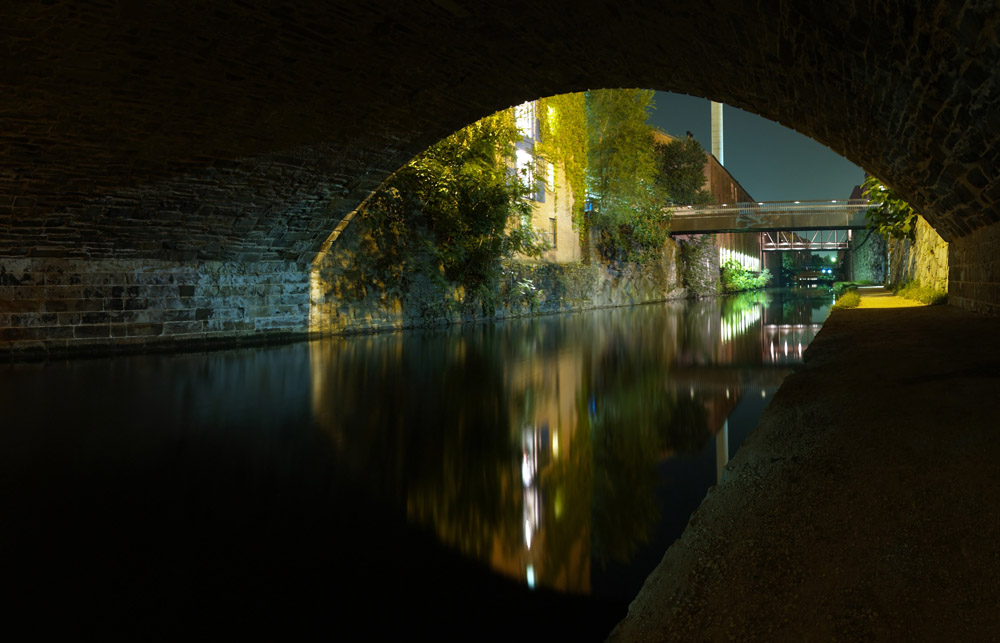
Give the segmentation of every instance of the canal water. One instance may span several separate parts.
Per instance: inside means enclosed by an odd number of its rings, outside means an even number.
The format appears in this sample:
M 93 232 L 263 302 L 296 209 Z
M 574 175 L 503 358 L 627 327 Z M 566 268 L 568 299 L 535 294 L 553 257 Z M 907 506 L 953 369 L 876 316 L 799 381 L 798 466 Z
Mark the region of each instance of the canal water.
M 571 636 L 578 641 L 604 639 L 750 430 L 825 318 L 833 298 L 826 290 L 774 290 L 712 300 L 675 302 L 455 328 L 340 338 L 283 346 L 190 354 L 137 356 L 0 366 L 0 488 L 4 523 L 0 543 L 5 586 L 17 596 L 7 613 L 30 618 L 35 628 L 57 627 L 87 637 L 126 632 L 154 638 L 208 631 L 345 634 L 375 637 L 424 634 L 473 640 Z

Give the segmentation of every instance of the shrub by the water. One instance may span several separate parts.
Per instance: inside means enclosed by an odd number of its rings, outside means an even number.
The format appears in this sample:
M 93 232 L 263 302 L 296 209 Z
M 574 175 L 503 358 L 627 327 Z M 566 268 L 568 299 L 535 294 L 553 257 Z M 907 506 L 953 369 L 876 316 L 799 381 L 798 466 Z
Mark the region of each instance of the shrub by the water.
M 833 283 L 833 294 L 837 297 L 849 290 L 853 290 L 862 285 L 872 285 L 872 282 L 866 281 L 839 281 Z
M 855 308 L 860 305 L 860 296 L 857 291 L 852 289 L 845 292 L 838 298 L 833 306 L 833 309 L 840 309 Z
M 731 293 L 764 288 L 772 278 L 770 272 L 766 269 L 762 270 L 759 274 L 755 274 L 745 268 L 737 261 L 730 259 L 721 268 L 721 284 L 724 292 Z

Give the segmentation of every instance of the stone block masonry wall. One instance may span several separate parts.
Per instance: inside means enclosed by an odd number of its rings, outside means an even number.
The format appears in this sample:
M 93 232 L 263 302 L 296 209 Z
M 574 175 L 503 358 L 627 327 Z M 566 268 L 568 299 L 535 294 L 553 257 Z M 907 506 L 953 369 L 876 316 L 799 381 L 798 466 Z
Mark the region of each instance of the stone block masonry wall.
M 897 286 L 912 281 L 917 281 L 923 285 L 943 291 L 948 291 L 949 257 L 949 245 L 922 217 L 918 217 L 914 242 L 902 240 L 890 239 L 888 248 L 889 266 L 887 281 L 889 286 Z
M 850 252 L 851 270 L 851 279 L 855 281 L 881 284 L 885 282 L 887 272 L 886 268 L 887 245 L 884 239 L 876 232 L 865 230 L 856 230 L 852 236 Z
M 561 264 L 513 261 L 506 263 L 503 296 L 492 314 L 484 313 L 479 302 L 467 301 L 461 288 L 444 287 L 422 275 L 413 276 L 404 293 L 380 288 L 369 280 L 358 281 L 357 264 L 359 256 L 360 226 L 351 225 L 314 263 L 312 273 L 310 330 L 317 335 L 394 330 L 454 323 L 487 321 L 515 317 L 657 302 L 687 296 L 679 281 L 679 251 L 671 240 L 665 244 L 659 261 L 643 267 L 628 265 L 615 267 L 577 262 Z
M 714 235 L 685 235 L 676 237 L 683 257 L 681 264 L 683 268 L 683 274 L 682 279 L 684 287 L 692 294 L 696 296 L 717 296 L 720 291 L 720 264 L 719 251 Z
M 1000 315 L 1000 222 L 952 241 L 950 245 L 949 268 L 949 303 L 967 310 L 995 315 Z
M 178 262 L 134 260 L 0 259 L 0 354 L 23 358 L 176 348 L 185 343 L 192 345 L 230 345 L 306 336 L 309 311 L 308 270 L 292 262 Z

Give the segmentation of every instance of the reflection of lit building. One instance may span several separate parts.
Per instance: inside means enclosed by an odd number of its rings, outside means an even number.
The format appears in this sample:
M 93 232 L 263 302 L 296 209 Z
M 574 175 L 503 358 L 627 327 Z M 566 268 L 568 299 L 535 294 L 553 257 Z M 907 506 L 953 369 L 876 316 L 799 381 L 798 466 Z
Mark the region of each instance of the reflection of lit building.
M 762 312 L 762 306 L 758 305 L 738 311 L 736 315 L 728 319 L 724 317 L 721 319 L 720 338 L 723 343 L 729 342 L 736 337 L 745 334 L 752 326 L 756 322 L 760 320 Z
M 529 585 L 534 586 L 534 558 L 531 554 L 532 542 L 541 528 L 541 491 L 538 476 L 539 470 L 543 468 L 550 455 L 549 431 L 547 425 L 540 431 L 532 426 L 525 426 L 522 433 L 523 451 L 521 467 L 521 477 L 523 488 L 524 545 L 529 555 L 526 572 Z
M 561 524 L 565 502 L 587 505 L 590 500 L 579 497 L 565 498 L 563 489 L 558 486 L 570 464 L 574 448 L 579 447 L 588 453 L 589 444 L 575 445 L 573 438 L 578 425 L 577 395 L 581 385 L 581 356 L 567 353 L 558 355 L 535 355 L 533 359 L 515 364 L 509 371 L 511 398 L 522 400 L 511 412 L 514 434 L 520 449 L 520 456 L 514 464 L 521 487 L 521 540 L 513 549 L 499 544 L 492 549 L 491 566 L 506 575 L 526 581 L 530 585 L 576 593 L 588 593 L 590 589 L 590 544 L 589 521 L 581 526 Z M 571 532 L 569 551 L 552 552 L 558 546 L 552 539 L 553 530 Z

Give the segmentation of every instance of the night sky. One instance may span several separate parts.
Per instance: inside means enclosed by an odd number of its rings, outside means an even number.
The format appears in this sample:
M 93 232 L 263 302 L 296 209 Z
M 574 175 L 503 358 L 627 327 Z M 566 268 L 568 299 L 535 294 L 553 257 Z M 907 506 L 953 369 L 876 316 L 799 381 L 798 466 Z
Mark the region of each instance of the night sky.
M 751 113 L 726 105 L 723 111 L 725 167 L 757 201 L 843 199 L 849 197 L 855 185 L 860 184 L 865 176 L 863 170 L 823 145 L 790 129 Z M 655 110 L 649 120 L 650 124 L 672 135 L 682 136 L 689 130 L 707 151 L 711 153 L 710 101 L 681 94 L 655 92 Z

